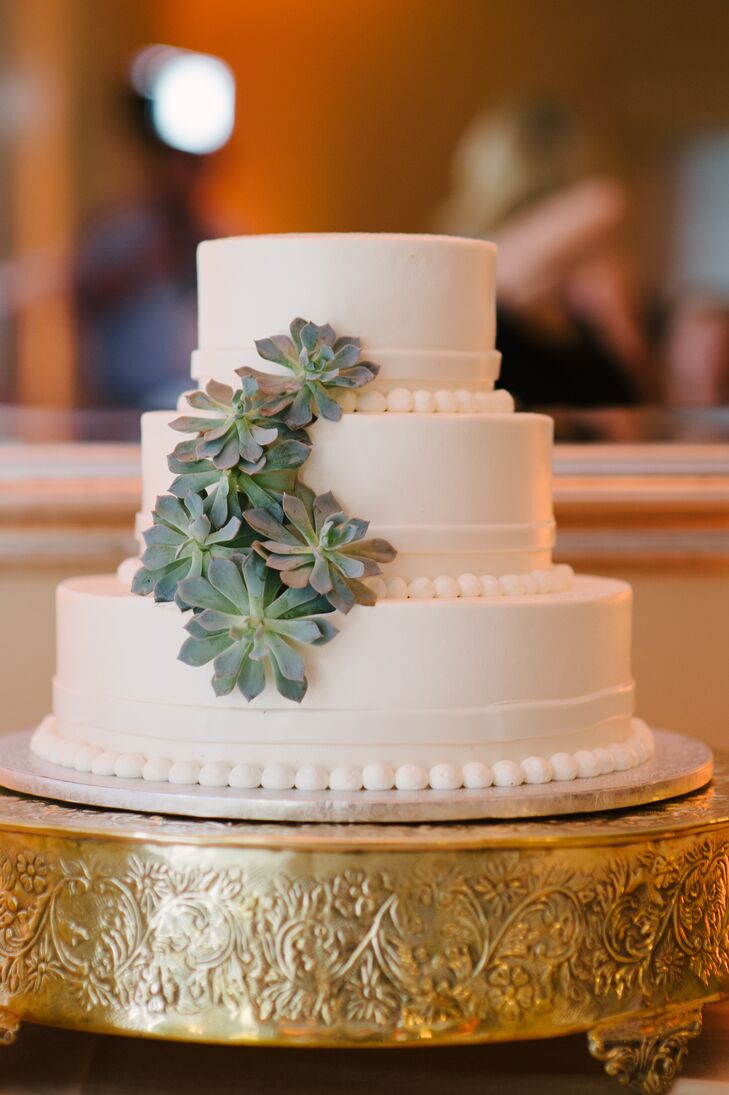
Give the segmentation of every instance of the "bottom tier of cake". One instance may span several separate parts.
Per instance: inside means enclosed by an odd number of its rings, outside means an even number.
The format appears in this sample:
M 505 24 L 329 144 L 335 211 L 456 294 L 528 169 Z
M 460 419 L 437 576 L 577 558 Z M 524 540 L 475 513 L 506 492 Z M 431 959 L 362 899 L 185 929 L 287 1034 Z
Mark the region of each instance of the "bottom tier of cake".
M 307 648 L 308 693 L 298 706 L 269 689 L 249 705 L 240 693 L 216 698 L 210 685 L 211 667 L 192 668 L 177 661 L 185 619 L 175 606 L 132 596 L 115 577 L 90 577 L 64 582 L 58 592 L 58 669 L 54 687 L 54 716 L 44 721 L 34 738 L 33 749 L 42 759 L 99 775 L 220 786 L 352 790 L 477 787 L 588 777 L 636 766 L 653 752 L 650 731 L 635 717 L 630 663 L 631 596 L 629 586 L 613 580 L 579 577 L 569 591 L 547 595 L 418 601 L 389 599 L 336 620 L 343 634 L 325 648 Z

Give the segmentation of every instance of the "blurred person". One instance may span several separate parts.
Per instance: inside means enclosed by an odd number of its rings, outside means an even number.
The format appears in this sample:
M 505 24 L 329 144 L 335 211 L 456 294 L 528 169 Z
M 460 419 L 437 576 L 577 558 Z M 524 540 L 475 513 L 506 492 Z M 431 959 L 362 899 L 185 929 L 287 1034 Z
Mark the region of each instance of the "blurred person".
M 729 402 L 729 131 L 700 132 L 681 142 L 673 173 L 673 205 L 669 297 L 662 352 L 666 367 L 666 401 L 673 406 L 717 405 Z
M 655 397 L 655 383 L 635 276 L 626 242 L 630 200 L 622 183 L 598 172 L 594 145 L 569 110 L 551 102 L 537 101 L 479 115 L 462 136 L 453 161 L 453 190 L 436 217 L 436 228 L 444 232 L 491 239 L 500 247 L 497 292 L 497 347 L 504 354 L 500 382 L 526 405 L 630 405 Z
M 666 402 L 674 406 L 709 406 L 729 403 L 729 300 L 687 296 L 678 300 L 669 316 L 664 345 L 664 356 L 667 374 Z
M 129 93 L 124 99 L 143 153 L 144 185 L 138 197 L 99 213 L 82 234 L 75 263 L 74 294 L 79 324 L 81 391 L 85 404 L 150 409 L 174 406 L 180 393 L 189 385 L 190 355 L 196 344 L 196 247 L 201 241 L 224 233 L 199 210 L 200 185 L 210 157 L 188 153 L 169 147 L 156 137 L 146 122 L 144 100 Z

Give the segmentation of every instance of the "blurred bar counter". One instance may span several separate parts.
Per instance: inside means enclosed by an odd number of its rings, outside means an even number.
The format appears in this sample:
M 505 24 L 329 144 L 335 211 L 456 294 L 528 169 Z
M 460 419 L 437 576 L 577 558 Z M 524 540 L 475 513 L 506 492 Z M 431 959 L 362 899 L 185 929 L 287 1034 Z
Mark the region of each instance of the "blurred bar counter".
M 698 736 L 717 746 L 729 747 L 729 675 L 726 670 L 729 647 L 729 431 L 724 413 L 711 414 L 720 427 L 709 430 L 695 416 L 674 442 L 665 416 L 644 420 L 646 441 L 558 443 L 555 449 L 555 513 L 558 524 L 557 557 L 581 569 L 626 579 L 635 591 L 634 663 L 641 714 L 651 722 Z M 140 496 L 137 412 L 80 412 L 72 416 L 0 411 L 0 458 L 0 595 L 7 619 L 13 621 L 13 640 L 0 665 L 0 688 L 4 697 L 0 730 L 32 725 L 48 709 L 54 660 L 53 599 L 55 584 L 76 573 L 112 571 L 122 559 L 137 552 L 132 530 Z M 631 430 L 615 427 L 615 412 L 593 412 L 593 426 L 603 413 L 613 435 L 635 437 L 640 417 L 634 413 L 626 418 Z M 557 416 L 558 436 L 574 435 Z
M 729 407 L 696 412 L 636 411 L 557 412 L 554 497 L 560 559 L 581 566 L 688 564 L 729 564 Z M 135 550 L 132 529 L 140 498 L 139 417 L 138 411 L 46 411 L 0 408 L 0 566 L 87 565 L 94 570 L 107 569 Z M 577 435 L 585 439 L 579 442 L 563 440 Z

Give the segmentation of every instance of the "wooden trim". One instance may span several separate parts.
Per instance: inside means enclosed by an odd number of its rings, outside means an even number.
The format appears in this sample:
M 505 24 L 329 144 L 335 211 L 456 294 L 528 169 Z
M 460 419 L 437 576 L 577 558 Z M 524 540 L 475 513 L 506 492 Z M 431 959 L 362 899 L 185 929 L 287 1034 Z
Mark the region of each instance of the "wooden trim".
M 558 446 L 555 455 L 555 512 L 558 524 L 557 558 L 584 567 L 695 565 L 703 567 L 729 567 L 729 446 L 645 446 Z M 123 444 L 68 444 L 62 445 L 11 445 L 0 448 L 0 566 L 111 565 L 134 550 L 133 526 L 140 495 L 138 446 Z M 661 459 L 670 467 L 670 474 L 660 475 Z
M 10 5 L 8 22 L 12 56 L 32 90 L 31 107 L 11 146 L 9 164 L 13 260 L 21 264 L 35 263 L 39 269 L 33 281 L 43 287 L 30 294 L 18 311 L 15 325 L 17 402 L 27 405 L 73 406 L 75 389 L 75 334 L 68 293 L 68 260 L 75 233 L 74 173 L 74 121 L 73 98 L 74 49 L 77 0 L 28 0 Z

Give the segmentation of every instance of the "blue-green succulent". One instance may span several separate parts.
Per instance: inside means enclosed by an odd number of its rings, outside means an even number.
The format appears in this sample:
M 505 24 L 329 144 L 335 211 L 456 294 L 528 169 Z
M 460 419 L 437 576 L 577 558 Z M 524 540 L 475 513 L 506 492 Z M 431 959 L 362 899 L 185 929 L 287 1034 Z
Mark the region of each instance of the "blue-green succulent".
M 384 539 L 364 539 L 370 523 L 357 518 L 348 518 L 331 491 L 316 497 L 304 489 L 296 496 L 285 493 L 282 503 L 285 521 L 278 520 L 269 510 L 254 508 L 243 513 L 246 522 L 266 539 L 254 543 L 254 549 L 265 558 L 267 566 L 279 571 L 284 584 L 292 588 L 301 588 L 310 585 L 316 592 L 325 596 L 336 609 L 346 614 L 356 603 L 370 605 L 376 602 L 376 594 L 361 580 L 382 573 L 378 564 L 392 561 L 396 555 L 394 548 Z
M 327 600 L 310 587 L 291 589 L 282 585 L 279 574 L 266 567 L 260 556 L 251 552 L 245 560 L 218 559 L 211 561 L 205 577 L 191 577 L 181 583 L 181 594 L 187 604 L 198 610 L 185 626 L 190 635 L 180 650 L 179 659 L 189 665 L 200 666 L 213 661 L 213 689 L 217 695 L 227 695 L 236 687 L 250 701 L 264 690 L 268 670 L 280 695 L 300 703 L 308 689 L 304 659 L 298 647 L 304 645 L 321 645 L 330 641 L 338 631 L 322 614 L 333 610 Z
M 264 449 L 279 438 L 279 430 L 272 417 L 264 412 L 262 398 L 256 378 L 244 377 L 238 390 L 214 380 L 209 381 L 205 391 L 199 390 L 186 393 L 185 398 L 192 408 L 208 412 L 205 417 L 187 415 L 176 418 L 169 426 L 177 431 L 196 434 L 196 438 L 178 443 L 174 451 L 175 458 L 182 462 L 193 462 L 209 458 L 217 469 L 230 469 L 242 461 L 248 464 L 255 464 L 262 458 Z
M 299 469 L 309 456 L 309 445 L 292 437 L 275 442 L 266 448 L 258 461 L 251 463 L 241 460 L 232 468 L 218 468 L 212 460 L 181 461 L 174 453 L 168 459 L 168 466 L 175 476 L 169 491 L 177 497 L 184 497 L 191 492 L 206 494 L 212 519 L 220 524 L 229 516 L 241 517 L 246 508 L 258 507 L 270 510 L 274 514 L 282 516 L 281 500 L 284 493 L 294 490 Z
M 255 379 L 262 395 L 267 397 L 265 406 L 269 415 L 280 417 L 291 429 L 306 427 L 316 416 L 338 421 L 342 414 L 341 405 L 331 396 L 339 389 L 356 389 L 370 382 L 379 373 L 379 365 L 361 359 L 360 339 L 344 336 L 338 338 L 329 323 L 321 326 L 298 317 L 290 325 L 290 335 L 279 335 L 256 341 L 257 352 L 262 358 L 286 369 L 287 375 L 271 375 L 246 367 L 236 370 L 243 379 Z
M 224 523 L 218 525 L 206 510 L 205 501 L 200 495 L 190 492 L 183 500 L 168 494 L 158 497 L 153 513 L 153 525 L 142 533 L 146 547 L 141 557 L 142 566 L 137 570 L 132 583 L 132 592 L 142 595 L 152 593 L 156 601 L 176 601 L 181 608 L 188 607 L 179 594 L 179 584 L 184 578 L 204 576 L 211 560 L 228 558 L 249 546 L 253 537 L 237 516 L 228 517 Z

